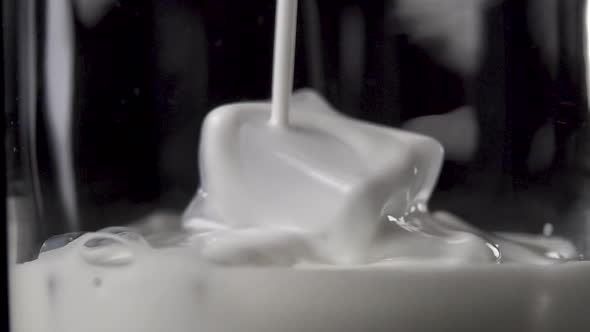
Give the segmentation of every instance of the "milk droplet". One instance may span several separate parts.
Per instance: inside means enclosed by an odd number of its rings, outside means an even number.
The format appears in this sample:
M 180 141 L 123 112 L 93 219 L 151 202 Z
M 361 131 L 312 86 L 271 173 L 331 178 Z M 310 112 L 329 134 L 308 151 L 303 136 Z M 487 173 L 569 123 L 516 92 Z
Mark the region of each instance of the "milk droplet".
M 543 230 L 542 232 L 544 236 L 549 237 L 553 235 L 554 229 L 553 225 L 550 223 L 546 223 L 543 228 Z

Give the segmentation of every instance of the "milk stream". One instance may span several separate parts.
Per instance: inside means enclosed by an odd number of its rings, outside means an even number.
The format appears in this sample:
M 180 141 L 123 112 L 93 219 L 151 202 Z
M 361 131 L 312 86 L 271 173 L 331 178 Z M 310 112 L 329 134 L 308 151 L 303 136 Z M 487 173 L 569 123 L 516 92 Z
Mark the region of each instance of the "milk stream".
M 283 127 L 287 127 L 289 120 L 289 104 L 293 83 L 293 76 L 295 56 L 295 44 L 298 0 L 277 0 L 277 4 L 275 30 L 275 38 L 273 68 L 272 101 L 272 109 L 270 122 L 272 126 Z

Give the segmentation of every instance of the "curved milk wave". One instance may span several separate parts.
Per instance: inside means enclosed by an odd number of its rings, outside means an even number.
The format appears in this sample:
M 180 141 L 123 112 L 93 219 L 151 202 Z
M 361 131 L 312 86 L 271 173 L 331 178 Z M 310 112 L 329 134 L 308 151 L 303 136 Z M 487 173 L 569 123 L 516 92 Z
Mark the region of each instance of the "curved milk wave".
M 76 232 L 55 236 L 47 240 L 42 246 L 37 260 L 45 264 L 78 261 L 86 266 L 119 267 L 134 264 L 136 258 L 162 254 L 169 255 L 191 256 L 197 265 L 206 262 L 222 265 L 318 266 L 323 265 L 375 266 L 379 265 L 427 262 L 438 263 L 506 263 L 513 262 L 535 264 L 544 264 L 570 261 L 580 258 L 572 244 L 561 238 L 508 233 L 500 235 L 483 233 L 450 214 L 444 212 L 428 213 L 423 206 L 414 208 L 400 221 L 387 222 L 384 230 L 362 254 L 357 261 L 345 261 L 322 246 L 322 238 L 316 234 L 291 228 L 254 227 L 241 229 L 233 229 L 202 219 L 192 219 L 193 227 L 202 226 L 200 232 L 195 229 L 178 232 L 150 234 L 142 236 L 139 228 L 123 227 L 110 227 L 94 232 Z
M 200 154 L 202 187 L 184 214 L 184 226 L 195 235 L 190 238 L 205 258 L 216 263 L 231 265 L 293 265 L 311 263 L 343 265 L 374 264 L 412 260 L 428 261 L 435 260 L 453 263 L 484 262 L 494 263 L 509 262 L 551 263 L 570 259 L 574 253 L 570 245 L 564 253 L 543 242 L 523 243 L 499 236 L 485 233 L 448 214 L 430 214 L 426 205 L 436 182 L 442 162 L 442 147 L 433 139 L 403 131 L 364 123 L 339 114 L 321 96 L 310 90 L 303 90 L 294 94 L 291 103 L 291 127 L 278 131 L 266 124 L 271 109 L 269 103 L 246 103 L 222 106 L 209 114 L 203 125 Z
M 404 216 L 399 217 L 387 216 L 381 223 L 380 231 L 370 243 L 354 256 L 345 256 L 340 254 L 339 248 L 329 248 L 324 241 L 327 235 L 290 227 L 255 226 L 242 228 L 233 227 L 201 217 L 206 194 L 200 192 L 197 198 L 188 209 L 184 219 L 193 233 L 189 237 L 188 246 L 198 246 L 203 258 L 213 263 L 227 265 L 258 265 L 292 266 L 313 264 L 344 265 L 372 265 L 395 264 L 411 262 L 482 263 L 508 263 L 549 264 L 569 261 L 578 258 L 576 249 L 566 240 L 552 237 L 511 234 L 488 234 L 473 227 L 447 212 L 430 213 L 423 204 L 412 206 Z

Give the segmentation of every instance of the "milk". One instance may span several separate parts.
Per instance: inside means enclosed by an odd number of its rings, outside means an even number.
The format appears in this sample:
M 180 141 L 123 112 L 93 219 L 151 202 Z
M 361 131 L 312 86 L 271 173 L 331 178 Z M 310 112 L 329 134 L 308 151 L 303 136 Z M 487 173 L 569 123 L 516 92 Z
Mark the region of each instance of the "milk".
M 529 264 L 454 264 L 439 260 L 424 261 L 405 260 L 379 265 L 338 266 L 330 265 L 304 265 L 292 267 L 225 267 L 205 262 L 194 248 L 179 246 L 156 249 L 142 241 L 114 240 L 97 252 L 97 247 L 86 247 L 83 243 L 111 240 L 113 235 L 89 233 L 60 248 L 43 253 L 38 260 L 12 267 L 11 274 L 12 315 L 13 331 L 89 331 L 175 331 L 326 331 L 391 330 L 414 331 L 435 330 L 520 331 L 584 331 L 590 322 L 586 311 L 590 302 L 587 281 L 590 274 L 590 262 L 580 262 L 545 266 Z

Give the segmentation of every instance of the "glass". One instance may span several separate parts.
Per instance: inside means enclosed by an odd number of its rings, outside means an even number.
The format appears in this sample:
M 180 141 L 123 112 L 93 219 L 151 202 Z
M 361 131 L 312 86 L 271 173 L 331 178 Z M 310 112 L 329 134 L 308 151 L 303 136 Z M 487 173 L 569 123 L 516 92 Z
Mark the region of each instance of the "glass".
M 145 232 L 178 230 L 181 216 L 199 188 L 198 148 L 200 127 L 205 116 L 214 107 L 233 101 L 269 99 L 270 90 L 275 1 L 236 1 L 50 0 L 3 0 L 3 52 L 6 175 L 10 262 L 22 263 L 36 258 L 45 241 L 52 238 L 46 247 L 65 245 L 68 239 L 112 226 L 142 224 Z M 438 139 L 446 149 L 446 159 L 429 209 L 448 211 L 487 231 L 556 235 L 571 240 L 583 257 L 590 255 L 590 155 L 588 117 L 588 36 L 590 17 L 585 0 L 438 0 L 330 1 L 300 0 L 294 88 L 311 87 L 326 97 L 337 109 L 354 118 L 422 133 Z

